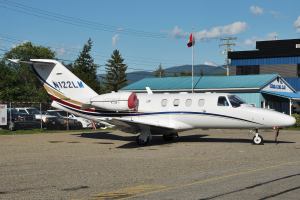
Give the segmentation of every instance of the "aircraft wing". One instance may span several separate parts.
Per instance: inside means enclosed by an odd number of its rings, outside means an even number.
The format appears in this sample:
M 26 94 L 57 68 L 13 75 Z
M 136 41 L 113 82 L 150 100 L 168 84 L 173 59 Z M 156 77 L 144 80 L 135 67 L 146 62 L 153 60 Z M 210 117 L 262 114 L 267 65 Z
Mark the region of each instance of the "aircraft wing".
M 192 128 L 187 125 L 179 121 L 173 120 L 172 123 L 164 123 L 162 122 L 163 120 L 159 122 L 157 121 L 146 119 L 133 120 L 124 118 L 113 118 L 107 121 L 108 122 L 117 126 L 123 131 L 128 132 L 137 132 L 139 131 L 141 126 L 148 126 L 152 129 L 151 130 L 156 132 L 159 131 L 162 135 L 166 132 L 178 132 L 175 130 L 186 129 Z

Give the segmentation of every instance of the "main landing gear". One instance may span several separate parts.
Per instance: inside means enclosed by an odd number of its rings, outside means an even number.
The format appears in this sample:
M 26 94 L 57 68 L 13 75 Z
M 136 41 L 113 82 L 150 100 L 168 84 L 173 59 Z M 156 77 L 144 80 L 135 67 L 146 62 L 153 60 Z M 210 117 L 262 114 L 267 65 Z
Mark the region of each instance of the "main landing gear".
M 255 131 L 251 131 L 252 135 L 253 134 L 255 135 L 254 136 L 252 140 L 253 144 L 258 145 L 263 145 L 264 143 L 263 137 L 260 135 L 259 136 L 258 129 L 256 129 L 254 134 L 254 132 Z
M 169 142 L 179 138 L 179 136 L 177 132 L 175 133 L 165 134 L 164 133 L 163 138 L 165 142 Z
M 150 127 L 148 126 L 140 126 L 141 130 L 141 133 L 136 137 L 136 141 L 138 145 L 143 146 L 144 146 L 151 142 L 152 138 L 151 131 L 150 132 Z

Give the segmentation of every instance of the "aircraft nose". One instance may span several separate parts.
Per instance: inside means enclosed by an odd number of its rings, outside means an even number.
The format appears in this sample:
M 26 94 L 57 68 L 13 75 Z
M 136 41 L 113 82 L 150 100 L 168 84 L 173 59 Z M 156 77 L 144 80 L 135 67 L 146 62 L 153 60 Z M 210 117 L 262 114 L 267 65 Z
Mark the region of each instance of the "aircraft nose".
M 296 123 L 296 119 L 294 117 L 287 115 L 285 115 L 285 116 L 281 118 L 281 126 L 284 127 L 292 126 Z

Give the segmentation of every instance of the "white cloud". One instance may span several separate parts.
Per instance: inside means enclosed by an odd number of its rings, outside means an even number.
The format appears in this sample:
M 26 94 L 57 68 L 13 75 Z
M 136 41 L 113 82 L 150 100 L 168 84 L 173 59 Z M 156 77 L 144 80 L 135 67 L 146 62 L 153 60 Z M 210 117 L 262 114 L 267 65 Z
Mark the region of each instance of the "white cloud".
M 276 40 L 278 37 L 278 33 L 276 32 L 272 32 L 268 34 L 267 33 L 266 40 Z
M 175 26 L 170 32 L 169 34 L 173 37 L 176 38 L 183 38 L 187 36 L 188 34 L 188 33 L 183 31 L 179 26 Z
M 238 21 L 227 25 L 221 26 L 216 26 L 209 29 L 206 29 L 194 32 L 195 40 L 211 39 L 221 37 L 227 35 L 235 35 L 240 33 L 246 30 L 247 26 L 247 23 L 245 22 Z M 176 26 L 170 31 L 168 31 L 170 36 L 174 38 L 180 39 L 184 38 L 188 39 L 188 37 L 190 33 L 185 31 L 178 26 Z
M 294 23 L 294 27 L 296 28 L 297 32 L 300 32 L 300 16 L 298 16 L 298 17 Z
M 244 44 L 248 46 L 255 46 L 256 42 L 258 39 L 255 37 L 251 37 L 253 38 L 249 38 L 244 41 Z
M 211 61 L 206 61 L 205 60 L 204 65 L 214 66 L 218 66 L 215 62 Z
M 112 38 L 112 45 L 114 48 L 117 44 L 117 43 L 119 40 L 120 39 L 119 34 L 115 34 Z
M 247 39 L 245 40 L 244 40 L 243 44 L 247 46 L 255 47 L 256 43 L 256 41 L 272 40 L 276 40 L 278 37 L 278 33 L 276 32 L 270 32 L 272 33 L 268 33 L 266 36 L 262 37 L 254 37 L 256 36 Z
M 247 26 L 247 24 L 246 22 L 242 22 L 238 21 L 231 24 L 222 26 L 217 26 L 207 30 L 206 29 L 198 32 L 196 32 L 195 37 L 197 39 L 207 39 L 220 37 L 226 35 L 233 35 L 238 34 L 246 30 Z
M 249 6 L 251 7 L 249 8 L 251 13 L 255 15 L 262 15 L 264 12 L 263 8 L 262 8 L 258 6 L 252 5 L 253 6 Z

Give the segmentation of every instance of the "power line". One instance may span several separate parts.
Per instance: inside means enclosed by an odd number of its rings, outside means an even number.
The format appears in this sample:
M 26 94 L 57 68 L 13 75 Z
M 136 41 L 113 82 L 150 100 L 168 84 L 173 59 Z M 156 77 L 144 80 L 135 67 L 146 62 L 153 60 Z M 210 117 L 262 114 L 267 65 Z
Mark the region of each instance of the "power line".
M 157 33 L 138 30 L 126 27 L 122 28 L 116 26 L 110 25 L 105 24 L 92 21 L 79 18 L 73 17 L 68 16 L 57 13 L 44 10 L 37 8 L 36 8 L 12 1 L 5 0 L 1 0 L 0 3 L 0 7 L 22 13 L 24 14 L 33 16 L 45 19 L 52 21 L 55 21 L 67 24 L 86 28 L 103 31 L 116 33 L 116 32 L 128 35 L 131 35 L 139 37 L 145 37 L 159 39 L 167 38 L 168 36 L 167 34 Z
M 173 63 L 171 59 L 165 59 L 151 58 L 147 58 L 132 56 L 126 56 L 126 60 L 131 61 L 129 62 L 133 64 L 144 65 L 157 65 L 161 63 L 166 65 L 177 65 L 178 63 L 174 61 Z M 9 36 L 5 34 L 0 33 L 0 40 L 1 40 L 13 43 L 15 42 L 20 43 L 21 43 L 27 40 L 22 40 L 15 37 Z M 72 48 L 58 47 L 54 46 L 50 46 L 46 44 L 42 44 L 56 51 L 61 49 L 62 48 L 66 49 L 69 52 L 67 53 L 75 56 L 81 51 L 78 49 Z M 106 59 L 108 57 L 98 53 L 92 53 L 94 57 L 101 57 Z

